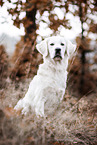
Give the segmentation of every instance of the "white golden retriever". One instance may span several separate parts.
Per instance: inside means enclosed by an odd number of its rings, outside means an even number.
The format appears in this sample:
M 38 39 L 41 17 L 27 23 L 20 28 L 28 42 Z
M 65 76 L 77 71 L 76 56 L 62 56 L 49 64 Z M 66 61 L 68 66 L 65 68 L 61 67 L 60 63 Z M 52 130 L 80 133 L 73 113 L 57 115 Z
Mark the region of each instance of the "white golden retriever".
M 37 116 L 44 116 L 44 112 L 46 115 L 51 113 L 56 110 L 65 93 L 67 77 L 67 73 L 68 61 L 69 57 L 73 54 L 76 48 L 76 46 L 69 41 L 65 40 L 65 38 L 60 36 L 53 36 L 48 38 L 47 38 L 39 44 L 36 45 L 37 50 L 43 55 L 43 58 L 44 62 L 39 67 L 39 69 L 36 76 L 34 77 L 29 86 L 29 88 L 24 98 L 20 100 L 19 101 L 15 107 L 16 110 L 21 109 L 22 109 L 22 113 L 25 114 L 29 112 L 30 110 L 34 110 Z

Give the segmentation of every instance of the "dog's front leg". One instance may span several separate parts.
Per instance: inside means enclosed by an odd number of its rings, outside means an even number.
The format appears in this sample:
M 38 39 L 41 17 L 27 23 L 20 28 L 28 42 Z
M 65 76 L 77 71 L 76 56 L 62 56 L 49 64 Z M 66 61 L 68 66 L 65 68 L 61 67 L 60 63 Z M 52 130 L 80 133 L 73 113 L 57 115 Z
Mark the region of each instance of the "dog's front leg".
M 60 89 L 59 91 L 60 97 L 60 101 L 62 101 L 64 97 L 65 91 L 64 89 Z
M 33 89 L 34 88 L 30 87 L 29 88 L 24 98 L 23 98 L 19 100 L 14 108 L 16 110 L 22 110 L 22 114 L 27 114 L 29 112 L 30 108 L 33 108 L 33 102 L 34 96 Z
M 43 117 L 44 115 L 44 101 L 40 100 L 42 101 L 38 101 L 36 106 L 35 107 L 35 112 L 37 116 L 39 116 Z

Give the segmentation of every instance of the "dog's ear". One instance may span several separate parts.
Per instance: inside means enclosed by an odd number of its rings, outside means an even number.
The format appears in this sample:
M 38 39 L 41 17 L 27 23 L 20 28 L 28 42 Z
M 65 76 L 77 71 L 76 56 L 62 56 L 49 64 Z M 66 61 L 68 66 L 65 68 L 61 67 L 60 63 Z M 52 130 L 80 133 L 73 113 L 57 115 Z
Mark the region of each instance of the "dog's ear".
M 66 50 L 67 54 L 69 57 L 73 54 L 76 49 L 76 45 L 71 43 L 68 39 L 66 42 Z
M 45 58 L 48 54 L 48 48 L 47 39 L 44 40 L 38 44 L 36 46 L 37 49 Z

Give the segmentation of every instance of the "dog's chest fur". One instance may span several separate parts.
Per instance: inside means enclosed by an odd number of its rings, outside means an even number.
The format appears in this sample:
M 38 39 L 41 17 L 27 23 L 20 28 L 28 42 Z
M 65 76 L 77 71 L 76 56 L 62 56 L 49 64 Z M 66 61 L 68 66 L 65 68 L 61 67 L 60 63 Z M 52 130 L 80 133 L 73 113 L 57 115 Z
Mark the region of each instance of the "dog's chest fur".
M 52 63 L 49 62 L 51 61 L 45 61 L 44 63 L 39 66 L 39 69 L 37 73 L 38 78 L 42 81 L 41 86 L 41 90 L 40 94 L 42 94 L 41 98 L 41 101 L 45 102 L 44 103 L 44 110 L 46 113 L 47 115 L 47 112 L 51 113 L 58 105 L 62 99 L 65 92 L 66 85 L 67 75 L 66 66 L 63 66 L 66 64 L 62 63 L 63 64 L 57 63 L 56 65 Z
M 55 87 L 56 89 L 56 87 L 61 88 L 63 88 L 64 90 L 65 86 L 65 85 L 67 78 L 66 64 L 64 62 L 60 64 L 60 62 L 56 64 L 52 63 L 49 61 L 45 61 L 44 63 L 39 66 L 39 71 L 38 69 L 37 75 L 41 78 L 39 79 L 43 80 L 45 86 L 47 83 L 47 87 L 49 83 L 49 86 Z

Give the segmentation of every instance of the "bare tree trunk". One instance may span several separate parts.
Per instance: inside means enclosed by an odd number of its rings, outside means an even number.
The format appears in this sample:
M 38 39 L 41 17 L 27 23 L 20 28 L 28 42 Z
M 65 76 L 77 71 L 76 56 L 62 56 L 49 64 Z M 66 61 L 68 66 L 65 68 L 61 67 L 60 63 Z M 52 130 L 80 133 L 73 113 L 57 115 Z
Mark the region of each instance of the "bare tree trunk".
M 30 35 L 34 34 L 32 35 L 35 36 L 36 28 L 36 20 L 35 22 L 36 19 L 35 18 L 37 10 L 36 7 L 36 2 L 34 5 L 34 8 L 30 9 L 32 10 L 26 11 L 26 16 L 29 21 L 29 22 L 32 24 L 28 25 L 29 26 L 25 28 L 26 33 L 24 41 L 25 40 L 26 42 L 26 38 L 30 38 L 30 41 L 32 41 L 32 45 L 34 40 L 28 35 L 32 34 Z
M 31 34 L 29 33 L 33 33 L 33 30 L 37 30 L 36 29 L 35 17 L 36 15 L 36 5 L 31 11 L 27 11 L 26 14 L 27 18 L 33 23 L 29 25 L 26 29 L 26 33 Z
M 85 72 L 85 64 L 86 60 L 85 55 L 85 49 L 84 51 L 83 46 L 81 46 L 81 62 L 82 66 L 81 71 L 80 86 L 79 90 L 80 88 L 80 93 L 83 94 L 83 88 L 85 84 L 84 80 Z M 83 19 L 82 6 L 80 2 L 80 7 L 79 11 L 80 9 L 79 14 L 81 22 L 81 30 L 82 28 L 81 37 L 83 43 L 84 37 L 84 33 L 83 35 L 84 31 L 83 24 Z

